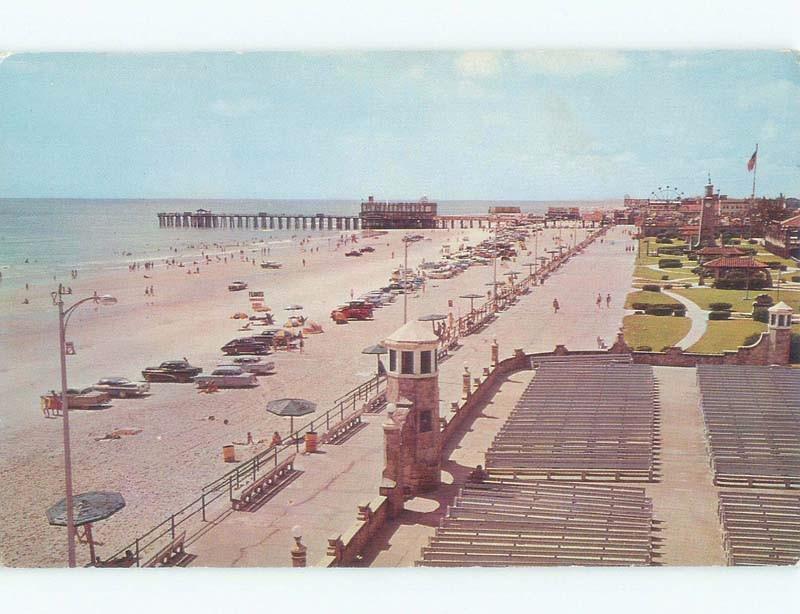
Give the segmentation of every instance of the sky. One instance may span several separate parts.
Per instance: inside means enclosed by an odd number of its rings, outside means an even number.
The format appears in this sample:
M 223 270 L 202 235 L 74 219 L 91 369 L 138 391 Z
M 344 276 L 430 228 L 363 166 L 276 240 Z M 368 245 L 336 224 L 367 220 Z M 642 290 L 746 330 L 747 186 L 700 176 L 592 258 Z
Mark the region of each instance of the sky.
M 789 52 L 480 51 L 444 52 L 351 52 L 177 53 L 165 54 L 0 54 L 0 197 L 153 198 L 362 198 L 372 193 L 381 198 L 532 200 L 621 198 L 626 194 L 645 197 L 660 186 L 671 185 L 688 195 L 700 193 L 708 175 L 725 195 L 748 196 L 753 184 L 745 164 L 759 143 L 756 192 L 800 196 L 800 55 Z

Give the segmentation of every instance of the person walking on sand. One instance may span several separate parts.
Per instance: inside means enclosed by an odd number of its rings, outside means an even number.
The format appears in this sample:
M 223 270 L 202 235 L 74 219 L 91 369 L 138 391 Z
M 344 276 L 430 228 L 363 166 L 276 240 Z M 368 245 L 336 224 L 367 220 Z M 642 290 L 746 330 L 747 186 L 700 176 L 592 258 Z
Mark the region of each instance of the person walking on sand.
M 610 308 L 611 298 L 610 292 L 606 297 L 606 302 L 607 308 Z
M 559 302 L 557 298 L 554 298 L 552 304 L 554 312 L 554 313 L 558 313 L 560 306 Z
M 600 309 L 602 304 L 602 298 L 600 293 L 598 293 L 596 299 L 596 305 L 597 309 Z

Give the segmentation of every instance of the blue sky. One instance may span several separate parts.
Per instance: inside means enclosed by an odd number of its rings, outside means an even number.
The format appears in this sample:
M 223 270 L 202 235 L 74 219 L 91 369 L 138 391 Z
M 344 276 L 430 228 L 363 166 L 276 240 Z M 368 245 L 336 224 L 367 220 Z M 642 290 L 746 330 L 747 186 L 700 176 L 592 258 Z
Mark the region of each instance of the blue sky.
M 723 193 L 749 196 L 752 177 L 745 168 L 755 143 L 759 142 L 758 193 L 800 195 L 800 66 L 797 55 L 786 52 L 600 52 L 576 51 L 440 52 L 116 54 L 14 54 L 0 60 L 0 197 L 98 197 L 359 198 L 371 194 L 391 198 L 428 196 L 439 199 L 596 199 L 648 194 L 659 185 L 675 185 L 688 194 L 700 193 L 708 171 Z

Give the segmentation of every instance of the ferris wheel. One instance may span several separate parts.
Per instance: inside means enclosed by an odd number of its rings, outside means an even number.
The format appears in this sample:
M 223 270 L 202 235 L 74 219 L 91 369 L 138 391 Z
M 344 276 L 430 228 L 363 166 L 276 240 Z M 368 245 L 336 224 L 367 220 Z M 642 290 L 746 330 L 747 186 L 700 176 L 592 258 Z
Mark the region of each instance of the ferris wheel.
M 655 190 L 650 193 L 651 200 L 668 201 L 680 201 L 684 196 L 684 192 L 679 190 L 676 186 L 664 185 L 666 186 L 660 186 Z

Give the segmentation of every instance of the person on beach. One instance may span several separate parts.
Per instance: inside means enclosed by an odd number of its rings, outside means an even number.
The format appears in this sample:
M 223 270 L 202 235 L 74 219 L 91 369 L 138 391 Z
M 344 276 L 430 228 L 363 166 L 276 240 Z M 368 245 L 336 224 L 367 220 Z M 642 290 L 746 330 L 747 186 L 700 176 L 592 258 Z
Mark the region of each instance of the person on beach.
M 596 299 L 596 305 L 597 309 L 600 309 L 601 307 L 602 302 L 602 298 L 600 293 L 598 293 Z
M 552 305 L 553 307 L 554 313 L 558 313 L 560 306 L 559 302 L 557 298 L 554 298 L 553 301 Z
M 272 447 L 280 446 L 282 443 L 282 439 L 277 430 L 273 434 L 270 445 Z
M 611 299 L 611 295 L 609 294 L 607 294 L 606 298 L 606 302 L 607 308 L 610 308 Z

